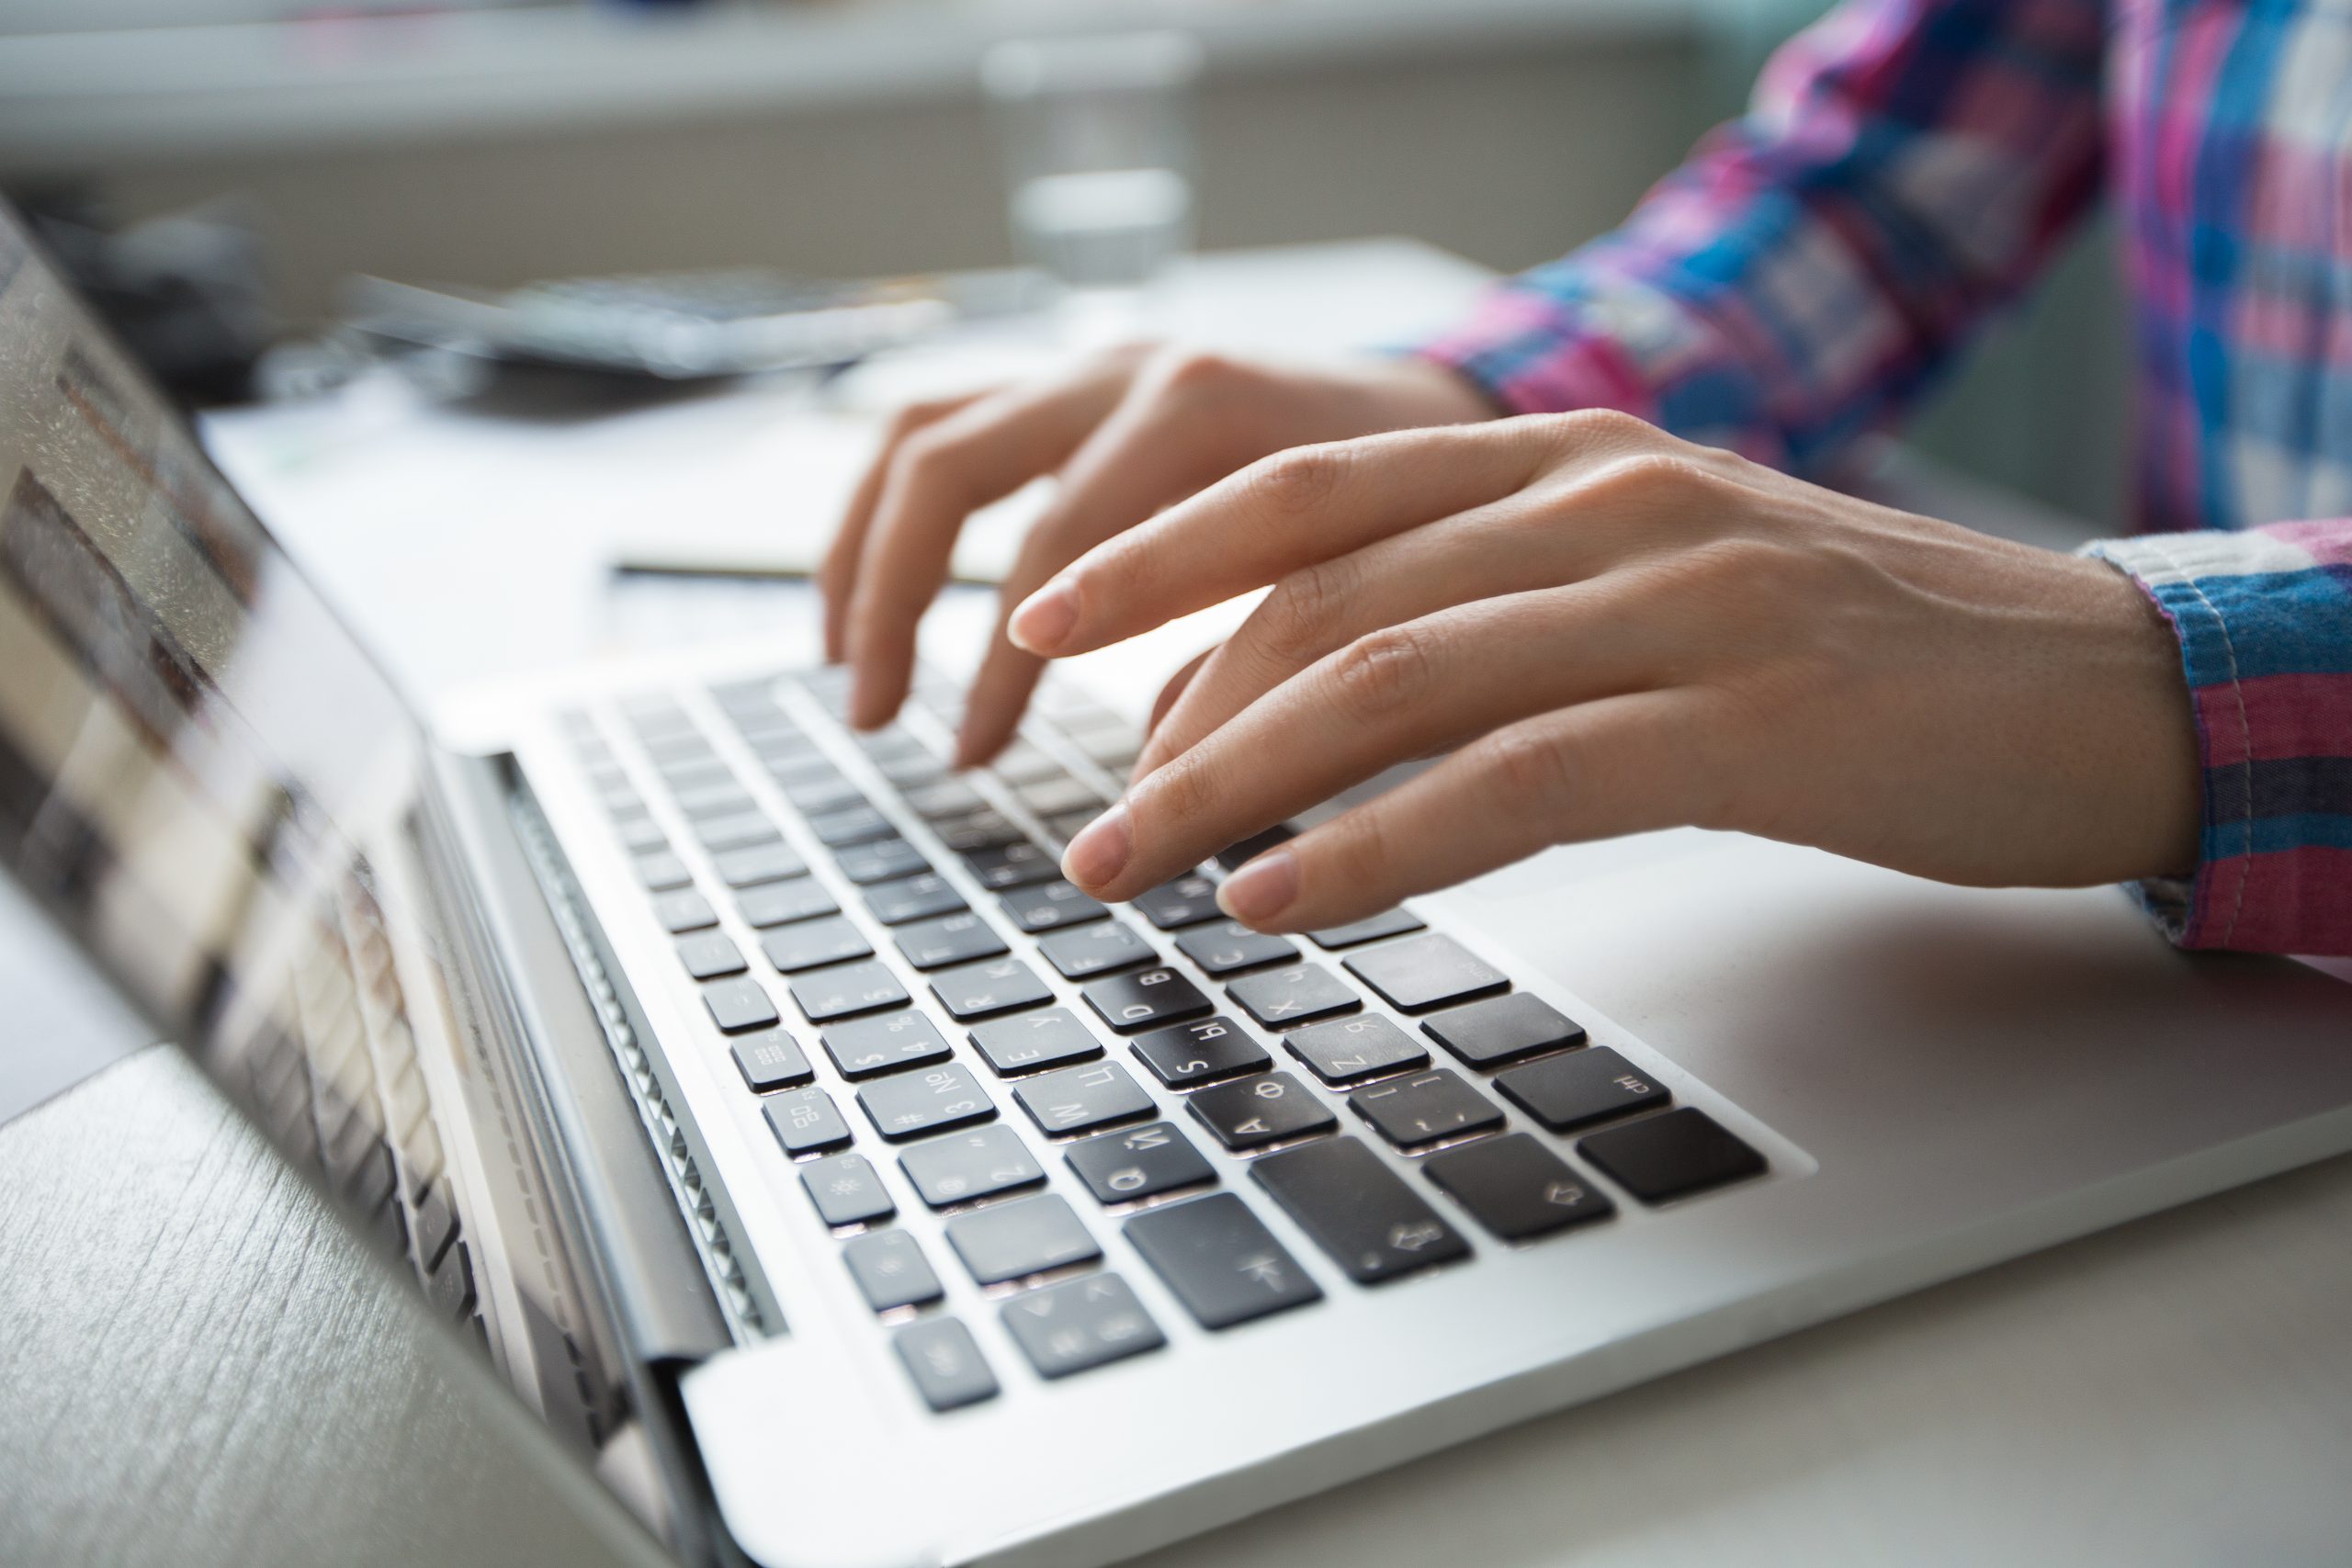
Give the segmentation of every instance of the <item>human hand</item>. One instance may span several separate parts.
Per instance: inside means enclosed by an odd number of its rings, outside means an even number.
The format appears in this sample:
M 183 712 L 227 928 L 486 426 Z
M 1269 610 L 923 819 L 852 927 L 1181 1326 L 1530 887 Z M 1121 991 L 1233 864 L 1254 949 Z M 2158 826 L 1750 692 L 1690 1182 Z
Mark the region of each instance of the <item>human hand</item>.
M 1040 655 L 1080 654 L 1263 584 L 1273 591 L 1185 686 L 1150 738 L 1125 797 L 1068 847 L 1064 873 L 1097 897 L 1125 899 L 1401 761 L 1452 750 L 1433 768 L 1252 861 L 1222 886 L 1227 912 L 1261 930 L 1338 925 L 1560 843 L 1685 824 L 1759 833 L 1958 884 L 2085 885 L 2183 871 L 2197 862 L 2200 778 L 2190 705 L 2173 634 L 2132 582 L 2108 565 L 2005 541 L 1821 489 L 1610 412 L 1534 416 L 1326 444 L 1271 457 L 1081 557 L 1013 613 L 1012 637 Z
M 1289 446 L 1399 428 L 1491 418 L 1494 411 L 1468 383 L 1438 365 L 1414 360 L 1372 361 L 1337 370 L 1290 369 L 1193 351 L 1137 346 L 1110 352 L 1057 378 L 908 408 L 897 417 L 855 492 L 820 571 L 826 658 L 852 665 L 851 723 L 868 729 L 888 722 L 903 702 L 911 679 L 917 624 L 944 582 L 956 535 L 969 514 L 1044 474 L 1058 475 L 1058 493 L 1025 538 L 1001 596 L 1005 612 L 1081 553 L 1257 458 Z M 1003 614 L 969 694 L 956 750 L 959 766 L 987 761 L 1011 738 L 1043 666 L 1003 636 Z

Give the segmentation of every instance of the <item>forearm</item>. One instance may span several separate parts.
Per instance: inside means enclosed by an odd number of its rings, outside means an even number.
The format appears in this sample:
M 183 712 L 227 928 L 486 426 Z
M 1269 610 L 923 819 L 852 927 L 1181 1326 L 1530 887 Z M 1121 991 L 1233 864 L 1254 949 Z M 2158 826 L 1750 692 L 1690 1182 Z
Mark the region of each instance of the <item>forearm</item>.
M 2136 889 L 2174 938 L 2186 946 L 2330 954 L 2352 954 L 2352 520 L 2284 524 L 2240 534 L 2154 535 L 2093 545 L 2089 551 L 2129 572 L 2164 614 L 2177 635 L 2195 712 L 2204 786 L 2199 861 L 2180 878 L 2141 883 Z

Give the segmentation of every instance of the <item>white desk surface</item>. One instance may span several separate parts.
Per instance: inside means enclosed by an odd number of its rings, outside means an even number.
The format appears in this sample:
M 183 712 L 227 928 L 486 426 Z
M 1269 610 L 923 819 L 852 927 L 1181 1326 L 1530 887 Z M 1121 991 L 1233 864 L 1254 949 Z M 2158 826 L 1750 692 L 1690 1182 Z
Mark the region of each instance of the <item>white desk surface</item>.
M 2018 1261 L 1338 1490 L 1155 1555 L 1157 1568 L 1293 1568 L 1299 1563 L 1542 1565 L 1738 1563 L 2343 1563 L 2352 1545 L 2352 1159 L 2334 1161 Z M 224 1201 L 188 1202 L 190 1178 L 209 1156 L 252 1163 L 249 1135 L 222 1118 L 207 1085 L 150 1053 L 0 1131 L 0 1185 L 84 1158 L 118 1196 L 85 1226 L 44 1226 L 0 1200 L 0 1322 L 29 1324 L 41 1356 L 12 1359 L 0 1334 L 0 1376 L 34 1380 L 0 1419 L 0 1561 L 53 1561 L 56 1544 L 119 1562 L 301 1560 L 319 1540 L 284 1506 L 259 1507 L 236 1539 L 92 1525 L 92 1497 L 73 1479 L 98 1448 L 126 1519 L 154 1505 L 139 1478 L 179 1462 L 154 1429 L 119 1431 L 130 1405 L 39 1397 L 66 1382 L 83 1303 L 24 1281 L 71 1282 L 58 1258 L 96 1259 L 112 1314 L 182 1319 L 240 1281 L 207 1263 L 266 1232 L 288 1268 L 322 1269 L 320 1289 L 285 1292 L 282 1313 L 341 1322 L 389 1287 L 355 1263 L 305 1193 L 251 1177 Z M 373 434 L 245 418 L 214 430 L 241 468 L 327 432 L 362 479 L 416 459 L 430 426 L 458 447 L 438 513 L 356 503 L 332 516 L 281 509 L 334 496 L 323 446 L 260 478 L 254 492 L 333 593 L 377 585 L 362 620 L 416 689 L 441 693 L 463 671 L 512 673 L 610 644 L 600 555 L 630 526 L 618 514 L 684 483 L 677 475 L 778 413 L 756 394 L 578 427 L 571 446 L 612 447 L 608 475 L 653 459 L 665 439 L 684 455 L 564 541 L 569 518 L 469 512 L 467 497 L 557 482 L 564 460 L 532 446 L 564 431 L 506 428 L 441 412 L 384 414 Z M 337 1518 L 393 1518 L 367 1502 L 516 1461 L 529 1444 L 499 1422 L 452 1418 L 439 1371 L 385 1378 L 370 1368 L 421 1365 L 413 1314 L 369 1307 L 366 1358 L 341 1334 L 172 1343 L 185 1385 L 244 1388 L 272 1379 L 327 1402 L 385 1458 L 353 1473 Z M 1395 291 L 1442 310 L 1473 279 L 1426 254 L 1392 249 L 1231 264 L 1224 276 L 1264 308 L 1321 272 L 1352 273 L 1376 336 L 1418 309 Z M 510 1561 L 517 1540 L 581 1542 L 578 1503 L 540 1481 L 517 1493 L 459 1488 L 454 1516 L 481 1528 L 438 1532 L 435 1562 Z M 68 1131 L 97 1115 L 120 1075 L 156 1132 L 130 1149 L 92 1150 Z M 216 1470 L 232 1499 L 280 1438 L 258 1419 L 219 1424 Z M 175 1247 L 132 1221 L 141 1187 L 174 1213 Z M 446 547 L 469 570 L 432 581 L 400 562 Z M 390 1532 L 348 1560 L 412 1561 L 416 1540 Z M 476 612 L 504 604 L 506 625 L 464 644 Z M 494 473 L 511 438 L 514 468 Z

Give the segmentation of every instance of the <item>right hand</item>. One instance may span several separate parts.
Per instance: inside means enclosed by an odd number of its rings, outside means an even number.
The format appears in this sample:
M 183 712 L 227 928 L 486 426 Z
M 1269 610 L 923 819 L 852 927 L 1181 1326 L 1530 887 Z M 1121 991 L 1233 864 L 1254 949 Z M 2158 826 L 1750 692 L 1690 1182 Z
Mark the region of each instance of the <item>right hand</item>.
M 861 730 L 880 728 L 897 713 L 910 688 L 917 624 L 944 581 L 956 538 L 968 514 L 1046 474 L 1058 477 L 1057 494 L 1025 538 L 1001 591 L 997 628 L 971 688 L 957 743 L 957 766 L 986 762 L 1012 739 L 1044 663 L 1007 640 L 1009 612 L 1086 551 L 1261 457 L 1289 447 L 1394 430 L 1490 419 L 1498 411 L 1467 381 L 1435 363 L 1413 359 L 1369 360 L 1337 369 L 1293 369 L 1195 351 L 1137 345 L 1112 351 L 1057 378 L 907 408 L 898 414 L 853 498 L 820 574 L 827 660 L 852 666 L 851 723 Z

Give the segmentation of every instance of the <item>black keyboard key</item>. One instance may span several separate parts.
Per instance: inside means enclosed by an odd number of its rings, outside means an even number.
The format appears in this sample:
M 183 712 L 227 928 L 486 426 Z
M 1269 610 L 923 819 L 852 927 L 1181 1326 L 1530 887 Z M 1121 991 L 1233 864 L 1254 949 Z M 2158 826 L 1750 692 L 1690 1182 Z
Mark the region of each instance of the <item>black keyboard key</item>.
M 1253 975 L 1229 983 L 1226 989 L 1261 1026 L 1276 1029 L 1286 1028 L 1322 1018 L 1352 1011 L 1362 1007 L 1362 998 L 1340 978 L 1314 964 L 1304 964 Z
M 730 888 L 741 888 L 802 876 L 808 868 L 804 860 L 789 846 L 779 840 L 726 852 L 714 857 L 714 865 L 722 882 Z
M 983 886 L 998 892 L 1040 884 L 1060 878 L 1057 860 L 1045 849 L 1025 840 L 1017 840 L 967 852 L 965 857 L 967 867 Z
M 920 972 L 1004 955 L 1010 949 L 980 915 L 968 910 L 905 926 L 894 933 L 896 943 L 908 963 Z
M 1056 1136 L 1086 1133 L 1157 1114 L 1157 1104 L 1117 1062 L 1105 1061 L 1062 1069 L 1022 1081 L 1013 1089 L 1013 1097 L 1044 1132 Z
M 1468 1243 L 1371 1149 L 1354 1137 L 1341 1137 L 1268 1156 L 1253 1164 L 1252 1175 L 1309 1236 L 1356 1282 L 1369 1284 L 1469 1255 Z
M 808 877 L 800 877 L 775 884 L 747 889 L 736 900 L 739 914 L 754 929 L 763 929 L 838 912 L 839 905 L 823 887 Z
M 1700 1110 L 1686 1107 L 1589 1135 L 1578 1142 L 1577 1150 L 1603 1173 L 1645 1203 L 1659 1203 L 1763 1173 L 1768 1165 L 1761 1155 Z
M 720 1032 L 732 1034 L 775 1024 L 778 1021 L 777 1011 L 764 989 L 755 981 L 747 977 L 723 981 L 704 987 L 702 996 L 707 1012 Z
M 905 796 L 908 806 L 926 821 L 938 822 L 988 809 L 988 803 L 967 782 L 951 778 L 909 789 Z
M 1452 1070 L 1442 1068 L 1362 1089 L 1351 1096 L 1350 1106 L 1393 1145 L 1408 1150 L 1451 1138 L 1464 1138 L 1500 1129 L 1506 1121 L 1501 1111 Z
M 1218 852 L 1215 858 L 1226 871 L 1236 871 L 1258 855 L 1286 842 L 1296 836 L 1296 830 L 1285 824 L 1277 824 Z
M 624 848 L 633 853 L 659 851 L 667 848 L 668 840 L 660 824 L 648 818 L 638 818 L 616 824 L 615 831 Z
M 891 971 L 881 963 L 867 961 L 810 972 L 792 978 L 788 987 L 797 1005 L 812 1022 L 820 1022 L 904 1004 L 910 998 Z
M 853 1152 L 836 1155 L 804 1165 L 800 1170 L 800 1181 L 825 1223 L 830 1226 L 867 1224 L 892 1216 L 897 1207 L 866 1158 Z
M 1327 1083 L 1335 1085 L 1424 1066 L 1430 1062 L 1426 1050 L 1388 1019 L 1378 1015 L 1335 1020 L 1294 1031 L 1283 1038 L 1285 1048 Z
M 1361 947 L 1366 942 L 1377 942 L 1385 936 L 1403 936 L 1408 931 L 1426 931 L 1419 919 L 1400 909 L 1388 909 L 1381 915 L 1373 915 L 1343 926 L 1326 926 L 1320 931 L 1307 931 L 1307 936 L 1315 939 L 1315 945 L 1337 953 L 1342 947 Z
M 949 1242 L 978 1284 L 988 1286 L 1100 1258 L 1100 1248 L 1065 1200 L 1051 1193 L 984 1208 L 952 1218 L 945 1226 Z
M 469 1246 L 460 1240 L 452 1247 L 439 1268 L 434 1271 L 428 1285 L 428 1295 L 435 1308 L 447 1321 L 461 1323 L 471 1314 L 478 1299 Z
M 436 1181 L 417 1202 L 415 1222 L 413 1233 L 416 1259 L 428 1276 L 435 1271 L 458 1232 L 458 1220 L 449 1195 L 447 1180 Z
M 1067 1150 L 1065 1160 L 1098 1201 L 1107 1204 L 1139 1201 L 1191 1187 L 1210 1184 L 1216 1180 L 1215 1169 L 1173 1124 L 1165 1121 L 1084 1140 Z
M 922 1397 L 933 1412 L 943 1413 L 986 1401 L 999 1393 L 999 1385 L 967 1327 L 954 1317 L 934 1317 L 905 1325 L 895 1334 L 893 1344 Z
M 1075 811 L 1060 813 L 1046 818 L 1045 824 L 1050 836 L 1059 843 L 1067 844 L 1102 814 L 1102 807 L 1098 806 Z
M 763 1094 L 811 1081 L 814 1073 L 797 1042 L 781 1028 L 773 1028 L 755 1033 L 739 1036 L 731 1043 L 730 1051 L 745 1083 L 755 1093 Z
M 1398 1010 L 1412 1012 L 1467 1000 L 1508 987 L 1508 978 L 1447 936 L 1433 933 L 1358 953 L 1342 961 L 1347 968 Z
M 949 780 L 949 767 L 944 761 L 926 752 L 897 758 L 879 763 L 878 770 L 893 785 L 902 791 L 915 789 Z
M 748 811 L 701 820 L 693 825 L 697 841 L 707 851 L 716 853 L 774 840 L 780 836 L 773 823 L 761 812 Z
M 905 1230 L 893 1228 L 854 1236 L 842 1244 L 842 1254 L 854 1280 L 872 1309 L 878 1313 L 939 1301 L 944 1292 L 917 1240 Z
M 1100 812 L 1107 804 L 1094 788 L 1067 773 L 1017 787 L 1015 793 L 1029 810 L 1042 818 L 1090 808 Z
M 1506 1241 L 1523 1240 L 1612 1215 L 1615 1204 L 1534 1137 L 1524 1133 L 1482 1141 L 1430 1156 L 1421 1167 L 1430 1180 L 1463 1206 L 1490 1233 Z
M 1215 901 L 1216 886 L 1206 877 L 1193 873 L 1139 894 L 1132 902 L 1159 930 L 1169 931 L 1224 917 Z
M 1505 995 L 1440 1013 L 1422 1021 L 1421 1030 L 1469 1066 L 1487 1067 L 1540 1053 L 1581 1043 L 1587 1037 L 1586 1029 L 1540 998 L 1523 992 Z
M 928 1017 L 911 1009 L 838 1022 L 828 1027 L 820 1036 L 820 1043 L 844 1077 L 854 1079 L 880 1073 L 946 1060 L 952 1054 L 949 1045 Z
M 1130 1049 L 1168 1088 L 1183 1089 L 1272 1066 L 1272 1059 L 1267 1052 L 1229 1019 L 1220 1016 L 1148 1032 L 1130 1041 Z
M 930 987 L 951 1016 L 960 1021 L 967 1021 L 1051 1001 L 1052 992 L 1022 960 L 1008 957 L 937 972 L 930 976 Z
M 878 763 L 930 755 L 921 739 L 902 728 L 892 726 L 880 730 L 854 735 L 854 739 L 860 749 Z
M 830 1096 L 822 1089 L 812 1086 L 788 1090 L 763 1100 L 763 1111 L 772 1130 L 787 1154 L 796 1156 L 827 1152 L 846 1146 L 852 1140 L 850 1130 Z
M 1001 1124 L 925 1142 L 909 1147 L 899 1156 L 901 1168 L 924 1201 L 936 1210 L 1038 1184 L 1045 1179 L 1045 1172 L 1016 1133 Z
M 683 806 L 683 792 L 718 785 L 735 787 L 735 774 L 726 762 L 713 754 L 686 756 L 657 764 L 657 770 L 674 792 L 680 792 Z M 744 805 L 750 804 L 747 796 Z
M 787 975 L 870 956 L 873 950 L 859 928 L 839 916 L 829 916 L 769 930 L 762 936 L 761 944 L 767 959 L 778 971 Z
M 968 858 L 973 854 L 1022 841 L 1023 834 L 1019 828 L 994 809 L 985 809 L 933 823 L 933 831 L 951 852 Z
M 674 799 L 679 807 L 688 818 L 699 820 L 747 812 L 755 809 L 752 797 L 730 776 L 723 780 L 675 789 Z
M 1007 1330 L 1042 1377 L 1056 1379 L 1163 1347 L 1165 1337 L 1119 1276 L 1106 1273 L 1069 1280 L 1022 1294 L 1003 1305 L 1001 1315 Z
M 989 768 L 998 777 L 1013 785 L 1028 784 L 1062 774 L 1066 771 L 1052 756 L 1027 740 L 1016 740 L 989 763 Z
M 787 781 L 785 770 L 771 769 L 787 800 L 805 815 L 820 815 L 865 806 L 865 798 L 861 790 L 827 763 L 800 765 L 789 771 L 797 776 Z
M 1224 920 L 1212 925 L 1205 924 L 1190 929 L 1175 940 L 1178 950 L 1213 977 L 1273 964 L 1295 962 L 1300 954 L 1295 945 L 1283 937 L 1257 932 L 1237 921 Z
M 1062 927 L 1078 925 L 1106 919 L 1108 908 L 1065 879 L 1058 879 L 1007 891 L 1000 905 L 1021 931 L 1034 934 Z
M 701 981 L 745 973 L 748 966 L 734 942 L 722 931 L 711 931 L 686 936 L 677 942 L 676 946 L 681 961 L 691 976 Z
M 861 886 L 927 872 L 932 868 L 918 850 L 901 838 L 889 837 L 842 850 L 836 853 L 836 865 L 849 881 Z
M 655 916 L 666 931 L 676 934 L 714 927 L 718 922 L 716 912 L 707 899 L 698 892 L 688 890 L 657 896 L 652 901 Z
M 1096 1013 L 1115 1031 L 1125 1032 L 1168 1025 L 1208 1015 L 1214 1005 L 1189 979 L 1170 969 L 1156 968 L 1097 980 L 1082 987 L 1081 994 Z
M 1064 977 L 1076 982 L 1143 964 L 1157 964 L 1160 958 L 1151 946 L 1122 922 L 1108 920 L 1041 936 L 1038 948 Z
M 884 1138 L 896 1142 L 994 1118 L 997 1110 L 971 1071 L 959 1064 L 950 1063 L 870 1081 L 856 1090 L 859 1103 Z
M 1226 1192 L 1150 1210 L 1126 1221 L 1125 1236 L 1204 1328 L 1219 1329 L 1320 1300 L 1323 1292 L 1242 1200 Z
M 1301 1083 L 1287 1073 L 1275 1072 L 1203 1089 L 1188 1100 L 1192 1112 L 1229 1150 L 1245 1153 L 1277 1143 L 1324 1133 L 1338 1125 L 1335 1115 Z
M 663 849 L 636 857 L 635 869 L 640 884 L 649 891 L 658 893 L 672 892 L 693 886 L 692 873 L 674 852 Z
M 1597 1046 L 1546 1058 L 1509 1070 L 1495 1078 L 1496 1089 L 1549 1129 L 1561 1133 L 1671 1102 L 1670 1093 L 1611 1048 Z
M 828 849 L 839 849 L 891 836 L 897 831 L 888 819 L 869 805 L 859 805 L 841 810 L 812 815 L 807 823 L 812 834 Z
M 1101 1056 L 1102 1044 L 1077 1017 L 1066 1009 L 1057 1007 L 976 1025 L 967 1037 L 996 1072 L 1004 1076 L 1030 1073 Z
M 935 874 L 926 873 L 865 887 L 863 895 L 870 913 L 884 925 L 889 926 L 960 911 L 967 907 L 955 888 Z

